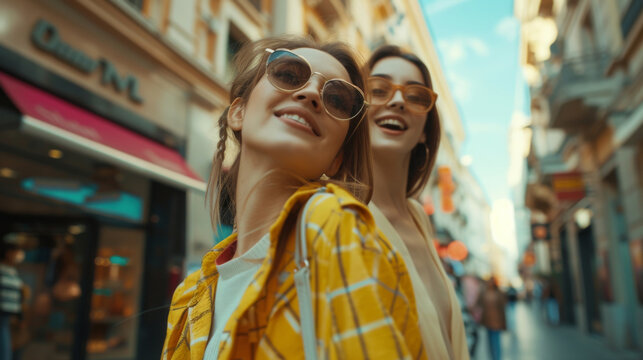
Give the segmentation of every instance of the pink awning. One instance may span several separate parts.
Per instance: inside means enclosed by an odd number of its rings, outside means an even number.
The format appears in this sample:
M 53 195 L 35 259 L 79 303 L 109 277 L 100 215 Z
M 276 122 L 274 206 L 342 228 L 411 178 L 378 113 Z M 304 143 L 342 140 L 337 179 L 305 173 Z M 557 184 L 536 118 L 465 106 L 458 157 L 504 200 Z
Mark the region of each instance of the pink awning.
M 148 176 L 162 182 L 182 188 L 205 191 L 206 184 L 188 165 L 178 152 L 153 141 L 112 122 L 71 104 L 33 86 L 0 72 L 0 84 L 5 92 L 23 114 L 21 128 L 28 133 L 45 138 L 93 157 Z

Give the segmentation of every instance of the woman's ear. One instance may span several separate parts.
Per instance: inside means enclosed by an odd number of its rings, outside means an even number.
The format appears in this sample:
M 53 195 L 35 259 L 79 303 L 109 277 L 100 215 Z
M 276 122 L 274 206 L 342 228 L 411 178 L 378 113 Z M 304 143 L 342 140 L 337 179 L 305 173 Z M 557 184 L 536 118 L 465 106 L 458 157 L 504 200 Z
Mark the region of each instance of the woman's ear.
M 340 151 L 331 164 L 329 168 L 325 171 L 325 175 L 329 177 L 333 177 L 339 170 L 342 164 L 343 160 L 343 153 L 344 152 Z
M 243 120 L 245 108 L 241 97 L 237 97 L 232 103 L 229 108 L 227 115 L 227 121 L 228 125 L 232 130 L 236 131 L 240 131 L 242 127 Z

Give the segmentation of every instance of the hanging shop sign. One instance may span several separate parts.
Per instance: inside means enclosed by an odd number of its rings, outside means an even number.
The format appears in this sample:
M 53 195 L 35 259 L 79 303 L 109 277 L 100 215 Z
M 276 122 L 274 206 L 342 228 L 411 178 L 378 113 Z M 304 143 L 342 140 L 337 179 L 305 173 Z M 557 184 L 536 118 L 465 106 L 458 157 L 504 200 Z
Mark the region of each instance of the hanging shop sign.
M 428 215 L 430 215 L 434 214 L 435 210 L 435 208 L 432 199 L 429 195 L 425 195 L 422 199 L 422 204 L 424 212 Z
M 545 240 L 549 239 L 550 235 L 549 234 L 548 224 L 538 223 L 533 223 L 532 225 L 531 223 L 532 233 L 532 238 L 535 240 Z
M 451 170 L 448 166 L 440 166 L 437 171 L 438 171 L 438 186 L 441 192 L 441 207 L 443 212 L 448 213 L 452 213 L 455 209 L 455 208 L 452 196 L 455 190 L 455 184 L 452 177 Z
M 447 256 L 452 259 L 456 261 L 462 261 L 467 258 L 468 254 L 468 250 L 465 244 L 460 241 L 456 240 L 447 245 Z
M 63 41 L 56 27 L 52 24 L 45 20 L 39 19 L 31 32 L 31 40 L 36 47 L 41 50 L 51 54 L 60 60 L 87 74 L 91 74 L 97 71 L 102 72 L 100 81 L 102 85 L 111 87 L 119 93 L 125 92 L 130 100 L 136 103 L 143 103 L 143 99 L 139 93 L 139 86 L 138 79 L 130 74 L 122 77 L 113 63 L 106 59 L 101 57 L 97 59 L 86 54 L 82 51 Z
M 557 199 L 561 201 L 577 201 L 585 197 L 585 186 L 581 172 L 566 172 L 564 173 L 559 173 L 553 174 L 552 181 L 552 186 Z

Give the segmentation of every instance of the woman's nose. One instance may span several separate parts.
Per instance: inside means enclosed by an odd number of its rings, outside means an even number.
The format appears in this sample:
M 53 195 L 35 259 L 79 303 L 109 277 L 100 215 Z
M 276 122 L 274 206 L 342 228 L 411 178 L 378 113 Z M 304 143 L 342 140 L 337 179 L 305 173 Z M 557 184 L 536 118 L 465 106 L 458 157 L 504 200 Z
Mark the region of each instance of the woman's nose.
M 321 92 L 323 84 L 326 81 L 320 76 L 314 76 L 315 74 L 313 75 L 307 84 L 301 89 L 293 93 L 293 97 L 297 100 L 306 102 L 310 104 L 315 111 L 319 111 L 323 109 L 322 108 Z
M 394 93 L 390 100 L 388 101 L 387 106 L 390 108 L 399 108 L 400 110 L 404 110 L 404 98 L 403 98 L 401 90 L 397 89 Z

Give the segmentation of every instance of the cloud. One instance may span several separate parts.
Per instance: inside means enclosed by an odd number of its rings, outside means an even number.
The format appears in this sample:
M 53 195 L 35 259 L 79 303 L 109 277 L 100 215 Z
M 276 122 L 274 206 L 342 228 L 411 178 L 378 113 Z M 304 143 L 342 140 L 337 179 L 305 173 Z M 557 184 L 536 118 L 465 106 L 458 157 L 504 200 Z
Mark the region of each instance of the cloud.
M 469 78 L 462 76 L 457 72 L 447 70 L 447 78 L 453 94 L 457 101 L 461 104 L 468 102 L 471 98 L 473 85 Z
M 511 16 L 507 16 L 499 21 L 495 27 L 495 33 L 501 37 L 502 37 L 509 41 L 513 41 L 517 39 L 519 26 L 518 22 L 515 18 Z
M 424 10 L 426 15 L 432 16 L 449 9 L 462 3 L 469 1 L 470 0 L 435 0 L 431 2 L 425 0 Z
M 451 63 L 458 62 L 466 58 L 472 54 L 479 56 L 485 56 L 489 55 L 489 48 L 483 40 L 475 37 L 459 37 L 446 40 L 438 40 L 438 47 L 445 61 Z

